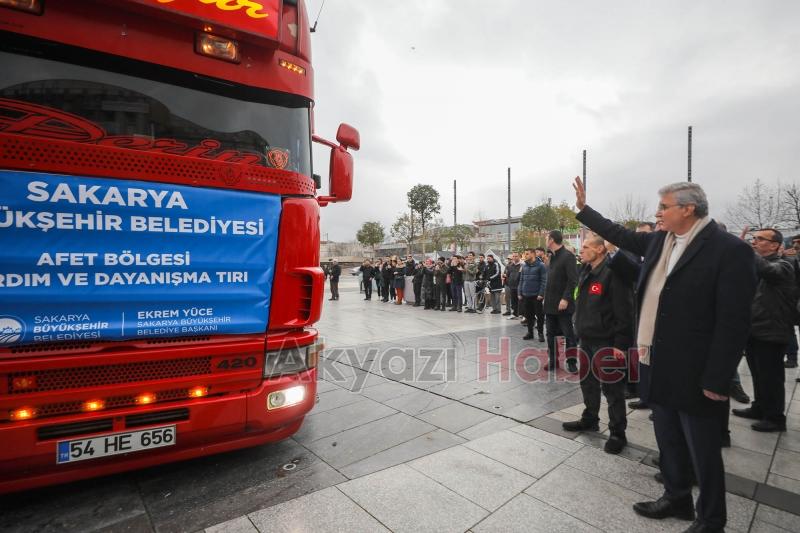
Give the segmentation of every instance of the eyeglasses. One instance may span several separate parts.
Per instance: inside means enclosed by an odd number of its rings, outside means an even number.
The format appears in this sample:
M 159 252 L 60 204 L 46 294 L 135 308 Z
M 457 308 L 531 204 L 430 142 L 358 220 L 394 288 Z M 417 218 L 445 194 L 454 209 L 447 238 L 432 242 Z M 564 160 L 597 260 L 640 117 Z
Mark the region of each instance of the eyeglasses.
M 760 242 L 768 242 L 779 243 L 781 242 L 773 239 L 769 239 L 761 236 L 755 235 L 751 237 L 751 241 Z
M 656 212 L 658 212 L 656 213 L 665 211 L 677 206 L 681 206 L 681 204 L 677 204 L 667 205 L 659 203 Z

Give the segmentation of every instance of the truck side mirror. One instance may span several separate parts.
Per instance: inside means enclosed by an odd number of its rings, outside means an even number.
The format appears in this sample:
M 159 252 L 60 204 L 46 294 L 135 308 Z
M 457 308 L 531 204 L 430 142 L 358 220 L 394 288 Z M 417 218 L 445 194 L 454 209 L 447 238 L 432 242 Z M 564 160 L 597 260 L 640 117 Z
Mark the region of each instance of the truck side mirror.
M 330 180 L 329 195 L 335 199 L 330 201 L 340 202 L 348 201 L 352 198 L 353 178 L 353 160 L 352 155 L 343 148 L 331 149 L 330 166 Z
M 348 201 L 352 198 L 353 178 L 353 157 L 348 151 L 348 147 L 358 151 L 360 147 L 360 136 L 358 130 L 342 122 L 338 129 L 336 137 L 339 144 L 335 144 L 315 135 L 311 138 L 316 142 L 331 147 L 329 174 L 329 196 L 319 196 L 317 200 L 320 206 L 324 206 L 331 202 L 343 202 Z
M 355 128 L 347 124 L 341 123 L 337 131 L 336 138 L 340 145 L 346 149 L 351 148 L 357 152 L 360 148 L 360 134 Z

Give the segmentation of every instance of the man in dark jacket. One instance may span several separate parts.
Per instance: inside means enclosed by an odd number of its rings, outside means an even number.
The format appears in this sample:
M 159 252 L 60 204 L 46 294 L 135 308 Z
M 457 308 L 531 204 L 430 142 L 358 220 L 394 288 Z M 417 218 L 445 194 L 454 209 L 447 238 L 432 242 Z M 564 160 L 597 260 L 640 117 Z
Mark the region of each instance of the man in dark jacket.
M 329 266 L 328 273 L 330 281 L 331 298 L 328 300 L 338 300 L 339 298 L 338 284 L 341 273 L 341 267 L 336 259 L 332 259 Z
M 514 252 L 506 268 L 505 276 L 505 280 L 507 304 L 506 311 L 503 316 L 510 316 L 509 319 L 515 319 L 519 317 L 519 307 L 518 288 L 520 276 L 521 263 L 519 253 Z
M 414 306 L 418 306 L 422 305 L 422 295 L 421 295 L 423 279 L 424 275 L 423 264 L 422 262 L 418 262 L 415 264 L 415 268 L 413 276 L 413 288 L 415 301 L 414 302 Z
M 572 317 L 574 310 L 574 291 L 577 281 L 577 264 L 575 256 L 563 246 L 563 234 L 557 230 L 553 230 L 548 234 L 547 245 L 552 254 L 548 270 L 548 278 L 544 301 L 544 312 L 546 316 L 549 357 L 548 368 L 555 371 L 557 366 L 557 346 L 556 337 L 559 333 L 565 337 L 565 341 L 567 353 L 567 370 L 573 373 L 577 372 L 577 362 L 571 354 L 576 345 L 575 335 L 573 330 Z
M 737 416 L 757 420 L 751 427 L 756 431 L 771 432 L 786 430 L 785 403 L 785 372 L 783 357 L 794 331 L 793 319 L 795 312 L 794 290 L 795 280 L 794 268 L 790 262 L 780 257 L 778 252 L 783 241 L 783 235 L 775 229 L 767 228 L 754 232 L 751 242 L 755 254 L 756 268 L 759 280 L 755 298 L 752 304 L 752 324 L 746 348 L 746 359 L 752 375 L 755 395 L 752 405 L 745 409 L 733 409 L 733 414 Z
M 690 531 L 723 531 L 726 523 L 725 478 L 721 452 L 721 427 L 732 377 L 746 344 L 756 283 L 755 259 L 752 250 L 739 239 L 720 230 L 708 216 L 708 204 L 704 191 L 695 183 L 678 183 L 662 188 L 656 216 L 662 222 L 664 231 L 637 233 L 607 219 L 585 204 L 585 193 L 580 177 L 574 181 L 579 221 L 614 244 L 644 258 L 637 288 L 638 325 L 636 339 L 643 371 L 649 373 L 648 387 L 640 391 L 654 411 L 654 427 L 660 452 L 660 465 L 665 487 L 665 494 L 656 501 L 635 503 L 634 510 L 640 515 L 659 519 L 669 517 L 691 520 L 695 517 L 689 475 L 691 463 L 698 476 L 700 490 L 697 502 L 697 518 Z
M 570 431 L 599 431 L 600 389 L 607 399 L 608 405 L 610 438 L 605 442 L 605 452 L 612 454 L 619 454 L 627 443 L 625 432 L 627 425 L 624 391 L 624 370 L 627 352 L 633 341 L 634 304 L 632 284 L 621 278 L 608 267 L 607 249 L 602 237 L 591 235 L 584 240 L 580 253 L 583 268 L 579 276 L 575 315 L 575 328 L 581 351 L 588 359 L 588 368 L 581 368 L 581 386 L 585 407 L 580 420 L 563 423 L 563 429 Z M 608 356 L 614 359 L 609 366 Z
M 433 309 L 435 305 L 434 263 L 431 258 L 425 259 L 423 270 L 423 278 L 421 290 L 422 294 L 422 298 L 424 301 L 424 310 Z
M 439 257 L 434 268 L 434 286 L 436 305 L 435 310 L 445 311 L 447 306 L 447 286 L 446 281 L 449 268 L 444 257 Z
M 463 260 L 460 255 L 455 255 L 451 258 L 448 273 L 451 281 L 452 305 L 449 311 L 463 312 L 463 283 L 465 268 L 463 264 Z
M 387 258 L 381 268 L 381 274 L 383 289 L 383 295 L 382 302 L 388 302 L 390 298 L 394 300 L 395 294 L 393 280 L 394 278 L 393 273 L 393 269 L 390 258 Z
M 487 260 L 486 267 L 484 270 L 483 277 L 487 284 L 490 291 L 491 304 L 493 309 L 490 314 L 501 314 L 500 293 L 502 289 L 501 270 L 500 266 L 495 260 L 493 255 L 489 253 Z
M 364 300 L 371 300 L 372 292 L 372 280 L 375 275 L 375 271 L 370 261 L 365 259 L 359 269 L 362 274 L 362 281 L 364 289 L 365 296 Z
M 536 323 L 540 342 L 544 342 L 544 325 L 542 307 L 547 279 L 547 270 L 542 260 L 536 254 L 534 249 L 529 248 L 525 250 L 524 260 L 520 269 L 520 280 L 518 288 L 520 304 L 524 313 L 526 321 L 527 333 L 522 339 L 527 340 L 533 339 L 534 322 Z
M 486 258 L 484 254 L 479 254 L 477 266 L 477 275 L 476 280 L 480 280 L 485 281 L 484 275 L 487 263 L 486 262 Z

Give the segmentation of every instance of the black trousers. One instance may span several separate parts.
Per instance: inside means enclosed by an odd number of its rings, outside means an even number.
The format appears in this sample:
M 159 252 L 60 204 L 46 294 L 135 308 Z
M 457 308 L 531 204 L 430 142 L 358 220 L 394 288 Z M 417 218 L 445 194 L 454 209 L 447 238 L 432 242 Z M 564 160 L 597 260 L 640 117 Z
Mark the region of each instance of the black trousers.
M 372 293 L 372 280 L 370 279 L 365 279 L 363 282 L 364 286 L 365 298 L 367 299 L 371 299 Z
M 386 279 L 387 278 L 383 278 L 382 281 L 382 300 L 386 303 L 389 299 L 390 291 L 389 286 L 391 285 L 391 281 Z
M 463 306 L 463 284 L 459 284 L 451 283 L 452 297 L 452 307 L 456 309 L 461 310 Z
M 785 368 L 783 362 L 787 344 L 782 344 L 764 341 L 752 337 L 748 339 L 746 350 L 746 358 L 753 379 L 754 399 L 751 408 L 764 419 L 780 424 L 785 424 L 786 418 L 784 413 L 785 405 Z
M 331 279 L 330 283 L 330 287 L 331 293 L 332 298 L 337 299 L 339 298 L 339 293 L 338 289 L 339 279 L 335 280 Z
M 524 316 L 526 320 L 526 325 L 528 330 L 528 334 L 533 335 L 534 326 L 536 327 L 540 337 L 544 337 L 544 326 L 543 313 L 541 313 L 543 305 L 537 296 L 523 296 L 520 305 Z M 537 316 L 537 310 L 539 313 Z
M 511 311 L 514 316 L 519 316 L 520 313 L 519 308 L 519 300 L 518 296 L 519 296 L 517 288 L 509 288 L 509 296 L 510 302 L 507 302 L 511 305 L 506 307 Z
M 540 337 L 544 337 L 545 317 L 543 306 L 543 301 L 537 298 L 534 300 L 533 307 L 534 311 L 533 312 L 536 319 L 536 328 Z M 529 319 L 527 323 L 532 323 Z
M 594 424 L 599 421 L 599 412 L 601 404 L 601 391 L 608 401 L 609 428 L 611 435 L 624 436 L 627 425 L 626 408 L 624 393 L 625 384 L 624 378 L 614 383 L 601 382 L 598 378 L 598 374 L 593 371 L 593 363 L 596 353 L 603 348 L 608 348 L 613 345 L 612 341 L 587 343 L 582 341 L 580 346 L 589 358 L 590 366 L 588 371 L 581 381 L 581 387 L 585 408 L 582 415 L 584 421 Z
M 567 350 L 576 347 L 576 343 L 572 320 L 572 313 L 559 313 L 557 314 L 546 314 L 547 334 L 547 340 L 549 355 L 550 367 L 554 369 L 557 361 L 557 346 L 554 338 L 560 335 L 565 337 L 566 347 Z M 568 357 L 568 359 L 574 359 L 574 357 Z
M 422 281 L 413 281 L 413 291 L 415 299 L 415 305 L 417 306 L 422 305 L 421 296 Z
M 715 413 L 710 416 L 699 416 L 654 404 L 651 405 L 654 416 L 654 427 L 660 454 L 660 467 L 664 480 L 665 496 L 672 500 L 691 498 L 691 489 L 690 474 L 692 465 L 696 474 L 700 491 L 696 504 L 697 519 L 710 528 L 722 530 L 726 523 L 725 477 L 721 448 L 721 435 L 722 413 Z M 719 411 L 725 410 L 726 402 L 718 402 Z
M 436 295 L 437 304 L 437 308 L 442 309 L 447 308 L 448 297 L 449 285 L 443 284 L 445 285 L 437 285 L 435 289 Z

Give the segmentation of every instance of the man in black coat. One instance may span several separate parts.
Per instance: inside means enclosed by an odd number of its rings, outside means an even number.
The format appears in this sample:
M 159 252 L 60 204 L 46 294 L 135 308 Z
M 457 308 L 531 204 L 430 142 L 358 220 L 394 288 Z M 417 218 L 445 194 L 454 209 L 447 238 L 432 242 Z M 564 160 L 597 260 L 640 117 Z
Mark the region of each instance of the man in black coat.
M 563 429 L 570 431 L 598 431 L 601 390 L 608 403 L 610 437 L 605 443 L 605 452 L 613 454 L 619 454 L 627 443 L 625 432 L 627 426 L 626 409 L 624 394 L 626 353 L 633 342 L 634 302 L 632 285 L 609 268 L 608 252 L 602 237 L 592 235 L 584 239 L 580 254 L 583 267 L 579 276 L 575 313 L 575 327 L 582 355 L 588 363 L 588 368 L 581 367 L 581 389 L 585 406 L 580 420 L 562 423 Z
M 338 284 L 341 273 L 341 267 L 336 259 L 332 259 L 328 270 L 330 282 L 331 298 L 328 300 L 338 300 L 339 298 Z
M 395 294 L 393 280 L 393 269 L 391 263 L 391 259 L 388 257 L 381 267 L 380 275 L 382 280 L 383 290 L 382 302 L 388 302 L 390 298 L 394 299 Z
M 614 244 L 644 258 L 637 286 L 638 327 L 636 339 L 643 371 L 649 374 L 649 386 L 640 392 L 653 409 L 655 433 L 661 454 L 660 464 L 665 486 L 665 494 L 656 501 L 635 503 L 634 509 L 638 514 L 652 518 L 676 517 L 687 520 L 695 519 L 689 476 L 691 464 L 697 474 L 700 491 L 696 507 L 697 519 L 689 531 L 723 531 L 726 523 L 725 480 L 721 449 L 721 425 L 732 378 L 746 344 L 751 317 L 751 306 L 756 290 L 755 255 L 746 243 L 720 230 L 708 216 L 708 202 L 702 189 L 694 183 L 678 183 L 662 188 L 656 216 L 663 223 L 663 232 L 637 233 L 607 219 L 585 204 L 585 192 L 579 177 L 574 184 L 579 221 Z
M 555 371 L 557 364 L 557 348 L 556 337 L 560 334 L 564 336 L 567 353 L 567 370 L 573 373 L 577 372 L 577 363 L 572 353 L 577 345 L 573 329 L 572 317 L 574 310 L 574 290 L 576 286 L 578 269 L 575 255 L 563 246 L 563 235 L 559 230 L 554 230 L 549 233 L 547 240 L 547 245 L 552 254 L 548 268 L 547 281 L 543 306 L 546 319 L 549 360 L 548 368 Z
M 364 300 L 371 300 L 372 292 L 372 280 L 375 275 L 375 270 L 369 260 L 365 260 L 359 268 L 362 274 L 362 282 L 364 289 L 365 296 Z
M 774 229 L 766 228 L 754 232 L 751 243 L 755 254 L 757 272 L 759 280 L 756 295 L 752 305 L 752 324 L 746 350 L 746 356 L 753 380 L 754 400 L 750 408 L 734 409 L 733 414 L 737 416 L 757 420 L 751 427 L 756 431 L 773 432 L 786 430 L 785 403 L 785 370 L 783 359 L 787 347 L 794 334 L 795 300 L 795 277 L 794 266 L 778 254 L 783 241 L 782 233 Z

